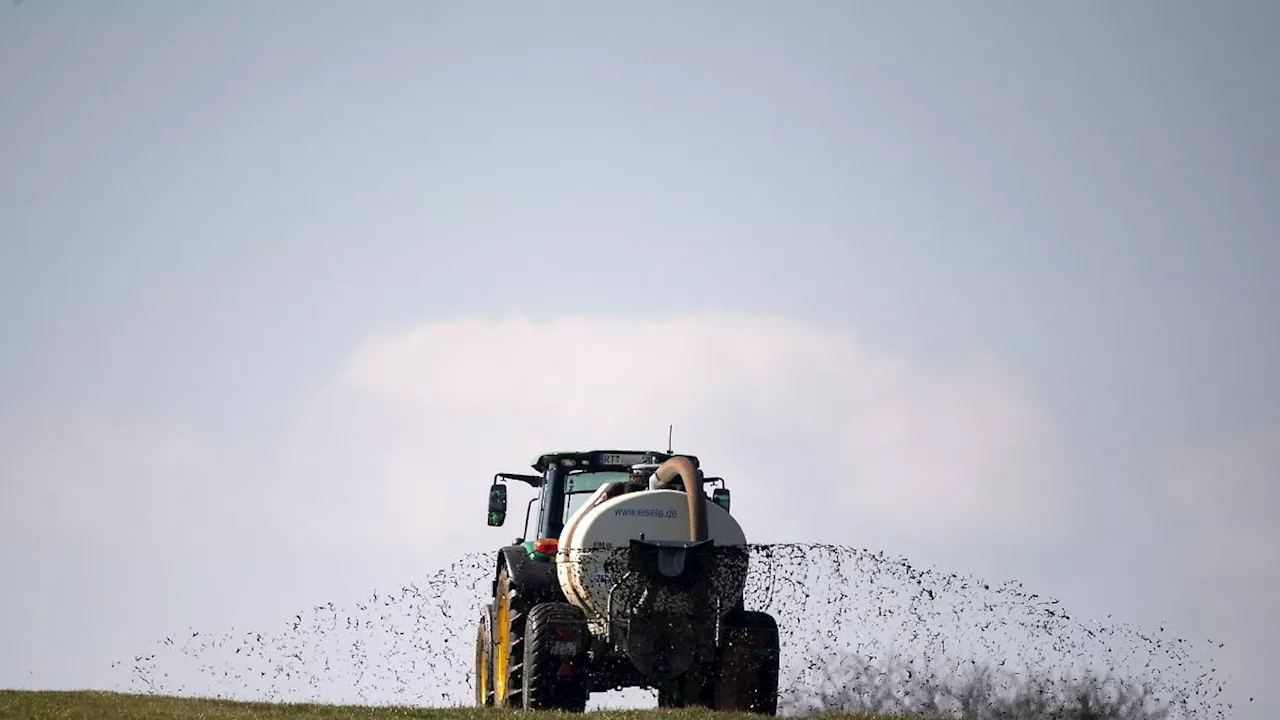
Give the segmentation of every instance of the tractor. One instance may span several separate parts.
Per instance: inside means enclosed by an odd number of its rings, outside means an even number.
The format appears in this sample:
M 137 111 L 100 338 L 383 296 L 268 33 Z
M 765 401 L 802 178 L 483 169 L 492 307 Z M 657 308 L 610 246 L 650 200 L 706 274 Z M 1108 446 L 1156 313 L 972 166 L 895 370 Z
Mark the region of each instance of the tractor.
M 478 619 L 475 661 L 475 702 L 480 707 L 584 712 L 590 693 L 633 687 L 656 690 L 659 708 L 696 707 L 777 715 L 780 643 L 777 621 L 769 614 L 744 609 L 748 548 L 742 528 L 730 513 L 730 493 L 722 478 L 705 478 L 696 456 L 649 451 L 594 450 L 543 454 L 531 465 L 537 474 L 496 473 L 489 491 L 488 526 L 503 526 L 507 514 L 509 481 L 527 484 L 537 491 L 526 506 L 524 535 L 496 553 L 490 596 Z M 703 489 L 717 485 L 709 497 Z

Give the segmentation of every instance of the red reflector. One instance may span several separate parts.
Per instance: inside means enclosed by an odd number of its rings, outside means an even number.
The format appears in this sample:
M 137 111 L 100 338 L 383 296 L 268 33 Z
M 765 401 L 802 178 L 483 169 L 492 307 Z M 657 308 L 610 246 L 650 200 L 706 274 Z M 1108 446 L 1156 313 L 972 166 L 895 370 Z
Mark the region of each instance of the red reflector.
M 543 538 L 535 541 L 534 546 L 534 551 L 543 554 L 556 554 L 558 547 L 558 539 L 552 538 Z
M 558 678 L 568 678 L 573 676 L 575 671 L 571 663 L 562 663 L 557 673 Z
M 572 626 L 558 626 L 554 628 L 553 633 L 556 640 L 565 641 L 572 641 L 578 639 L 578 629 Z

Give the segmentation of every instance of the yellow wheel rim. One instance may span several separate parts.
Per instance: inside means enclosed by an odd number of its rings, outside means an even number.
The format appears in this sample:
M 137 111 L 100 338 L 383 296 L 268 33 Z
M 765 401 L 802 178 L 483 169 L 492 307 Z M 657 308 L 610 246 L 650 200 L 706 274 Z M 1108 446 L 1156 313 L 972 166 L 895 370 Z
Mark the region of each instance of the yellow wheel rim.
M 493 667 L 495 695 L 495 706 L 499 706 L 506 700 L 507 692 L 506 682 L 508 675 L 509 650 L 508 641 L 508 612 L 507 597 L 497 598 L 497 610 L 494 631 L 494 663 Z
M 488 667 L 491 660 L 491 650 L 486 642 L 482 649 L 479 667 L 477 670 L 477 681 L 479 696 L 479 704 L 482 705 L 486 704 L 489 686 Z

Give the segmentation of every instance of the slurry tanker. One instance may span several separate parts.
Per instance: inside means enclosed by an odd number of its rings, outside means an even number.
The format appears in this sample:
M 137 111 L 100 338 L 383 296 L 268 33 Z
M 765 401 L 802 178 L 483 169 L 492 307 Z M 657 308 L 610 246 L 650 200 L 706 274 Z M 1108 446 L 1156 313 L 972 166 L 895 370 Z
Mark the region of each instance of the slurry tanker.
M 523 482 L 538 491 L 525 510 L 525 535 L 495 553 L 490 597 L 478 619 L 474 673 L 477 705 L 515 709 L 546 709 L 582 712 L 591 693 L 629 687 L 655 688 L 660 707 L 698 706 L 773 715 L 777 712 L 780 642 L 775 618 L 743 607 L 748 551 L 744 531 L 730 512 L 730 494 L 722 478 L 705 478 L 697 457 L 668 452 L 595 450 L 543 454 L 531 465 L 537 474 L 496 473 L 489 491 L 488 526 L 503 526 L 508 511 L 507 482 Z M 708 497 L 704 488 L 716 486 Z

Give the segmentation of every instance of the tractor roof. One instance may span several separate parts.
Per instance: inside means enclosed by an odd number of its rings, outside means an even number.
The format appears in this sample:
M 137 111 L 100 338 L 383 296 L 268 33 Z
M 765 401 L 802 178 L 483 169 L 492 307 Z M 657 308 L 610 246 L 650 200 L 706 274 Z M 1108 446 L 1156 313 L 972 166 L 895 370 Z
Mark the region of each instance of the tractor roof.
M 539 472 L 544 472 L 553 465 L 558 464 L 574 469 L 597 471 L 626 471 L 633 465 L 644 463 L 660 463 L 672 457 L 682 455 L 689 458 L 696 467 L 701 467 L 696 456 L 647 450 L 590 450 L 588 451 L 568 451 L 543 454 L 534 461 L 532 467 Z

